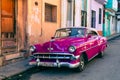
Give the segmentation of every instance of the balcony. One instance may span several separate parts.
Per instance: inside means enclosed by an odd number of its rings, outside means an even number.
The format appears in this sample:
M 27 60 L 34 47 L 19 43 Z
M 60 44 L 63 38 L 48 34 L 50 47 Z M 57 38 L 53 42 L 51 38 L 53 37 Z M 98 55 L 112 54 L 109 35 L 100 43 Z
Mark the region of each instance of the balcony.
M 117 18 L 118 19 L 120 19 L 120 0 L 118 0 L 118 11 L 116 12 Z
M 114 11 L 116 12 L 118 9 L 118 1 L 116 0 L 108 0 L 107 4 L 106 4 L 105 8 L 109 10 Z
M 120 15 L 120 7 L 118 7 L 118 12 L 117 10 L 116 15 Z
M 109 0 L 94 0 L 102 4 L 106 4 L 108 1 Z

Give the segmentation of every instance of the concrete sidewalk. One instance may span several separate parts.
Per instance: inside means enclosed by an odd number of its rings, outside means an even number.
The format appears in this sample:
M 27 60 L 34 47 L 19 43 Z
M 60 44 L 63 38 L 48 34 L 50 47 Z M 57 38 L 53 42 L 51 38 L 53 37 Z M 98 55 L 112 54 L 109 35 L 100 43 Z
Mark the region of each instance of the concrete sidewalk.
M 108 41 L 109 41 L 120 36 L 120 34 L 118 32 L 117 34 L 113 34 L 112 36 L 107 37 Z
M 8 65 L 1 67 L 0 68 L 0 80 L 4 79 L 4 78 L 12 76 L 16 74 L 18 74 L 27 70 L 33 67 L 34 66 L 29 66 L 28 61 L 30 60 L 26 59 L 23 59 L 17 62 L 13 63 L 12 63 Z M 106 38 L 108 38 L 108 42 L 109 41 L 115 38 L 120 36 L 120 34 L 117 34 L 113 35 L 109 37 Z
M 0 80 L 5 79 L 3 78 L 9 77 L 22 72 L 27 70 L 33 67 L 31 66 L 29 66 L 28 61 L 28 59 L 23 59 L 17 62 L 6 65 L 2 67 L 0 67 Z

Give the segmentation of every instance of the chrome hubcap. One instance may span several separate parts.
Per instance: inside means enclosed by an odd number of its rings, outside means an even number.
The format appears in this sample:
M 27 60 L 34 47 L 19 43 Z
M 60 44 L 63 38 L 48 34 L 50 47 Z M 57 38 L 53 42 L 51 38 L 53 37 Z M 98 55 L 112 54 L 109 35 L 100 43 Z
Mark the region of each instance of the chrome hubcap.
M 101 53 L 103 57 L 104 53 L 104 52 L 102 51 Z
M 84 67 L 84 60 L 82 58 L 80 63 L 82 70 Z

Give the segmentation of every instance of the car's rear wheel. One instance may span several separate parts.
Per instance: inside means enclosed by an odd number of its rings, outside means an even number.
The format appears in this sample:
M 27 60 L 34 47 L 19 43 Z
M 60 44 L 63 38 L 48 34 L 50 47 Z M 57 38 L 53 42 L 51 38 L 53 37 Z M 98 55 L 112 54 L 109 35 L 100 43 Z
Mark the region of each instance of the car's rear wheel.
M 77 72 L 80 72 L 84 70 L 85 68 L 85 60 L 83 55 L 81 55 L 80 58 L 80 63 L 78 67 L 76 69 Z
M 96 57 L 101 58 L 104 56 L 104 51 L 101 51 L 98 55 L 98 56 Z

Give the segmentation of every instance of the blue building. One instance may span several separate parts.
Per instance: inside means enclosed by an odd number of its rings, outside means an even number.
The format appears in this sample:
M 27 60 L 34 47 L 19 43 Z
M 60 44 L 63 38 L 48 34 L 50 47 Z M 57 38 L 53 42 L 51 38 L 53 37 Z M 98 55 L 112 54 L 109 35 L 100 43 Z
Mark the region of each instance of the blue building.
M 120 33 L 120 0 L 118 0 L 118 10 L 116 14 L 117 16 L 117 33 Z
M 116 22 L 116 13 L 118 9 L 118 1 L 116 0 L 108 0 L 107 4 L 105 6 L 105 18 L 104 16 L 105 20 L 103 27 L 103 36 L 109 36 L 117 32 L 116 29 L 117 31 Z

